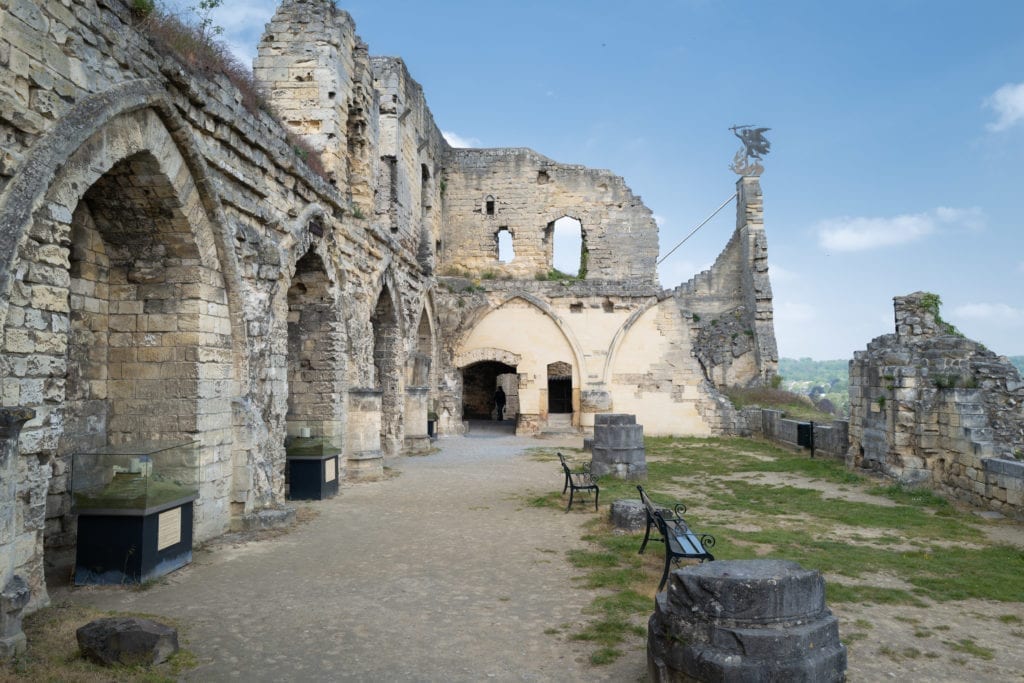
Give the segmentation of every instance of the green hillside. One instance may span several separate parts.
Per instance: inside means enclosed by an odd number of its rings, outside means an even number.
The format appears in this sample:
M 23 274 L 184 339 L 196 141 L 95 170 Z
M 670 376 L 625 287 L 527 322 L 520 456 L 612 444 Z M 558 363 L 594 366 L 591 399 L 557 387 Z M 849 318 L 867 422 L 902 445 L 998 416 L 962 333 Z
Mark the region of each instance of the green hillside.
M 780 358 L 778 372 L 783 379 L 781 387 L 787 390 L 808 396 L 818 405 L 824 399 L 830 402 L 834 408 L 834 413 L 839 416 L 846 416 L 849 412 L 848 382 L 849 360 L 832 360 L 816 361 L 806 357 L 801 359 Z

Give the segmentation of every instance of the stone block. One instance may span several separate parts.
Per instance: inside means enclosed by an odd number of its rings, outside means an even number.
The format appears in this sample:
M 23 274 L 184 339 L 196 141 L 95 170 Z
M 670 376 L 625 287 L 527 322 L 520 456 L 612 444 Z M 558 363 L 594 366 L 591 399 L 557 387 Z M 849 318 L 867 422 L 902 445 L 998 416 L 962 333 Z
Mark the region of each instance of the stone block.
M 77 641 L 84 657 L 104 666 L 122 665 L 127 666 L 147 666 L 162 663 L 179 649 L 176 629 L 150 620 L 134 617 L 113 617 L 94 620 L 76 630 Z

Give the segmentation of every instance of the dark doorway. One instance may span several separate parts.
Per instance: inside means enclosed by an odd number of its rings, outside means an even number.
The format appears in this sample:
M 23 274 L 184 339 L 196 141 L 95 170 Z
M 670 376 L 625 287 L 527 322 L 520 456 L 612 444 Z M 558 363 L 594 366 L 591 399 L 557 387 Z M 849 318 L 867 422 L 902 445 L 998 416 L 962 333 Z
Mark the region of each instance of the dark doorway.
M 548 365 L 548 410 L 549 414 L 573 412 L 572 399 L 572 368 L 570 364 L 563 362 L 556 362 Z
M 549 379 L 548 386 L 549 405 L 548 408 L 549 413 L 572 413 L 572 384 L 571 379 Z
M 495 408 L 494 396 L 498 383 L 498 376 L 516 372 L 516 367 L 495 361 L 484 361 L 463 368 L 463 418 L 488 420 L 493 418 Z M 506 416 L 509 416 L 509 407 L 506 403 Z

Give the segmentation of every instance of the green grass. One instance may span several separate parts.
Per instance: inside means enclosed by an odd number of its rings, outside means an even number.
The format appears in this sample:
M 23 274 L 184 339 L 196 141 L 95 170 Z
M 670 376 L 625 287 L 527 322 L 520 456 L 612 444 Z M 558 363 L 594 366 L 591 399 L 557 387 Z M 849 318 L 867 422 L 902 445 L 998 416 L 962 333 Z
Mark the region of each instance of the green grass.
M 765 556 L 793 560 L 805 567 L 845 578 L 827 582 L 827 602 L 926 607 L 934 602 L 982 599 L 1018 605 L 1024 601 L 1024 550 L 988 541 L 974 518 L 928 490 L 878 485 L 875 479 L 847 471 L 841 462 L 788 451 L 762 441 L 734 438 L 711 439 L 660 437 L 645 439 L 649 475 L 644 487 L 656 503 L 667 505 L 683 500 L 688 506 L 687 519 L 696 531 L 713 534 L 717 541 L 713 551 L 717 559 L 749 559 Z M 590 547 L 568 552 L 569 561 L 579 570 L 575 583 L 603 592 L 589 608 L 594 620 L 572 638 L 600 643 L 602 650 L 593 659 L 608 662 L 649 615 L 664 556 L 660 544 L 650 543 L 645 555 L 637 555 L 641 536 L 614 533 L 602 517 L 591 522 L 584 537 Z M 603 477 L 600 498 L 607 504 L 618 498 L 637 498 L 636 483 Z M 856 500 L 823 497 L 822 492 L 808 486 L 805 479 L 857 494 Z M 532 505 L 564 510 L 565 500 L 559 489 L 531 500 Z M 982 658 L 985 649 L 962 640 L 949 645 L 955 651 Z M 872 584 L 877 575 L 898 577 L 906 587 L 885 587 Z M 1014 613 L 993 617 L 1009 625 L 1022 623 Z M 914 658 L 911 649 L 892 651 L 895 657 Z
M 752 406 L 783 411 L 786 418 L 805 421 L 829 422 L 838 418 L 834 415 L 818 410 L 806 396 L 778 389 L 764 387 L 750 388 L 730 387 L 723 391 L 737 409 Z
M 969 638 L 964 638 L 956 642 L 948 641 L 943 641 L 951 650 L 971 655 L 971 656 L 988 661 L 993 659 L 995 654 L 994 650 L 979 645 Z

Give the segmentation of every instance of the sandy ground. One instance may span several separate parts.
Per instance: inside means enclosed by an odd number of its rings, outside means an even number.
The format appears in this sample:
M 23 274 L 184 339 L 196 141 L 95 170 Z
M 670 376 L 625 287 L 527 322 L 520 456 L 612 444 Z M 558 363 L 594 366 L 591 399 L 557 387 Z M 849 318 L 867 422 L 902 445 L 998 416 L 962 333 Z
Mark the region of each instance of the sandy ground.
M 195 562 L 145 591 L 102 588 L 60 589 L 52 596 L 105 609 L 142 612 L 176 618 L 201 665 L 186 676 L 188 680 L 587 681 L 640 681 L 646 678 L 645 644 L 639 638 L 626 646 L 624 656 L 608 667 L 589 665 L 590 645 L 569 640 L 567 635 L 588 620 L 583 610 L 596 593 L 575 587 L 565 551 L 582 546 L 582 525 L 593 513 L 559 514 L 525 505 L 530 492 L 549 491 L 562 483 L 556 464 L 529 457 L 528 448 L 581 445 L 579 438 L 563 441 L 524 439 L 484 432 L 469 437 L 440 440 L 437 454 L 389 460 L 393 476 L 379 482 L 345 485 L 338 498 L 302 505 L 306 522 L 285 533 L 264 534 L 259 540 L 229 536 L 196 553 Z M 849 681 L 1024 681 L 1024 594 L 1021 603 L 956 602 L 925 607 L 843 604 L 831 606 L 840 620 L 840 635 L 849 647 Z M 831 497 L 883 504 L 890 502 L 840 485 L 771 474 L 753 474 L 757 481 L 814 488 Z M 979 528 L 996 540 L 1024 548 L 1024 526 L 979 519 Z M 870 530 L 836 529 L 834 533 L 870 543 Z M 905 587 L 898 577 L 879 575 L 868 580 L 874 585 Z M 962 644 L 965 639 L 992 652 L 990 656 Z
M 186 676 L 187 680 L 304 681 L 475 681 L 643 680 L 646 668 L 644 643 L 637 638 L 626 655 L 610 666 L 595 668 L 588 663 L 592 645 L 569 640 L 567 636 L 588 620 L 582 610 L 597 594 L 573 586 L 575 572 L 565 559 L 567 549 L 581 547 L 582 524 L 595 513 L 564 514 L 526 506 L 527 490 L 549 491 L 563 482 L 556 462 L 539 462 L 524 452 L 529 448 L 558 445 L 556 441 L 484 434 L 438 441 L 441 452 L 427 456 L 398 458 L 388 463 L 396 475 L 379 482 L 345 485 L 337 498 L 308 504 L 310 520 L 287 533 L 253 542 L 223 540 L 196 554 L 194 563 L 145 591 L 102 588 L 75 589 L 52 596 L 104 609 L 140 612 L 171 617 L 183 624 L 183 636 L 202 664 Z M 579 437 L 565 444 L 581 445 Z

